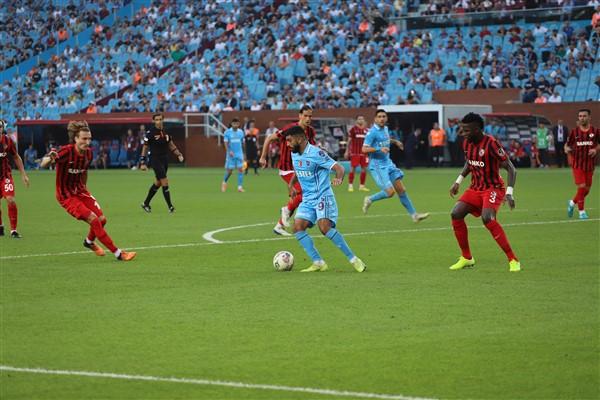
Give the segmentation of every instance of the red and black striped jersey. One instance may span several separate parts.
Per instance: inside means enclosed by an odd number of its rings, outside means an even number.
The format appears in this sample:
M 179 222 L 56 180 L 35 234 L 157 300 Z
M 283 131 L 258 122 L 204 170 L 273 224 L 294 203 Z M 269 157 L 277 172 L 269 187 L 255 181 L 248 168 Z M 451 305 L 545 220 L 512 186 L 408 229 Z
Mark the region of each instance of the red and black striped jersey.
M 280 157 L 278 167 L 280 171 L 292 171 L 294 170 L 292 162 L 291 153 L 291 149 L 287 145 L 286 139 L 283 135 L 283 132 L 295 126 L 298 126 L 298 122 L 294 122 L 296 123 L 291 123 L 285 126 L 280 130 L 276 133 L 279 140 L 280 153 Z M 312 126 L 308 126 L 305 130 L 305 133 L 309 143 L 316 146 L 315 138 L 316 136 L 316 132 Z
M 86 186 L 87 178 L 87 171 L 93 157 L 91 148 L 82 153 L 79 152 L 74 144 L 69 144 L 60 148 L 56 160 L 56 196 L 59 201 L 65 200 L 68 197 L 82 193 L 88 193 Z
M 0 179 L 12 178 L 9 156 L 13 158 L 17 155 L 16 147 L 14 143 L 10 137 L 6 134 L 0 134 Z
M 501 144 L 493 137 L 485 134 L 478 143 L 474 143 L 467 140 L 463 141 L 463 146 L 466 162 L 469 166 L 469 170 L 472 176 L 471 181 L 471 189 L 481 191 L 493 188 L 504 188 L 504 183 L 499 172 L 501 163 L 505 161 L 508 157 Z
M 349 133 L 350 145 L 350 149 L 349 154 L 352 156 L 359 155 L 363 155 L 362 149 L 366 135 L 369 129 L 365 127 L 360 127 L 356 125 L 350 129 Z
M 572 168 L 582 170 L 587 172 L 595 170 L 595 156 L 589 156 L 589 150 L 597 147 L 600 142 L 600 130 L 591 126 L 586 132 L 579 127 L 572 129 L 567 140 L 567 145 L 571 148 L 572 162 Z

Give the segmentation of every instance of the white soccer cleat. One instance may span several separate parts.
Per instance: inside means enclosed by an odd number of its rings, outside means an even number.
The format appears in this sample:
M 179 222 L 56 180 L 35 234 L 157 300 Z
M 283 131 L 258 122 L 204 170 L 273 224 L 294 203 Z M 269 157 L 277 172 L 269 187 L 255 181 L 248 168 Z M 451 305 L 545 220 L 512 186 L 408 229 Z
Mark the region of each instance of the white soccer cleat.
M 368 210 L 372 203 L 372 202 L 369 196 L 366 196 L 364 199 L 363 203 L 362 210 L 364 214 L 367 214 Z
M 273 232 L 278 235 L 285 236 L 292 236 L 290 233 L 285 230 L 284 226 L 279 223 L 277 223 L 273 229 Z
M 227 184 L 226 182 L 222 182 L 221 187 L 221 192 L 226 192 L 227 188 Z
M 289 227 L 290 225 L 290 221 L 291 213 L 287 206 L 285 206 L 281 208 L 281 222 L 284 227 Z
M 413 221 L 413 222 L 417 223 L 429 217 L 430 214 L 428 213 L 416 213 L 411 216 Z
M 238 187 L 237 191 L 241 193 L 245 192 L 245 191 L 242 186 L 238 186 Z

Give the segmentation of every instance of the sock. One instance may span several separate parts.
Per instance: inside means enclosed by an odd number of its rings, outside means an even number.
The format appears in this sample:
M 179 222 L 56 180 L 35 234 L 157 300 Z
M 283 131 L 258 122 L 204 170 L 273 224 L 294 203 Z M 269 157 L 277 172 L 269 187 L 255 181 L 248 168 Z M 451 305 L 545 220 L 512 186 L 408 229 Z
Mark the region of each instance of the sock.
M 406 192 L 403 192 L 403 193 L 399 195 L 400 201 L 404 207 L 405 207 L 410 215 L 415 215 L 416 211 L 411 201 Z
M 517 259 L 512 250 L 509 243 L 505 233 L 501 226 L 496 220 L 492 220 L 485 225 L 492 235 L 494 239 L 505 253 L 509 261 Z
M 334 228 L 332 228 L 327 232 L 326 237 L 328 238 L 340 249 L 349 260 L 352 260 L 355 256 L 354 254 L 347 244 L 341 233 L 340 233 Z
M 370 195 L 370 200 L 373 202 L 388 198 L 388 196 L 386 192 L 385 191 L 381 191 L 377 193 L 371 196 Z
M 296 196 L 292 197 L 289 201 L 287 205 L 288 210 L 290 210 L 290 213 L 293 213 L 294 211 L 299 205 L 302 201 L 302 194 L 297 194 Z
M 8 212 L 11 229 L 11 231 L 12 231 L 16 230 L 17 226 L 18 215 L 18 211 L 16 203 L 8 203 Z
M 461 253 L 464 258 L 468 259 L 472 259 L 472 256 L 470 250 L 468 239 L 468 230 L 464 219 L 452 219 L 452 224 L 457 241 L 461 249 Z
M 102 224 L 98 218 L 95 218 L 90 224 L 96 236 L 101 243 L 108 249 L 113 253 L 119 250 L 114 244 L 112 240 L 105 230 Z
M 156 186 L 155 184 L 152 184 L 148 192 L 148 194 L 144 202 L 144 204 L 149 205 L 150 203 L 150 202 L 158 190 L 160 186 Z
M 96 236 L 96 235 L 91 225 L 90 228 L 90 229 L 88 234 L 86 238 L 86 241 L 90 244 L 95 240 Z M 105 219 L 101 221 L 101 223 L 103 227 L 106 225 L 107 221 L 106 219 Z
M 350 171 L 348 179 L 349 185 L 352 185 L 354 180 L 355 173 L 354 170 L 351 170 L 351 173 Z
M 166 186 L 162 186 L 163 195 L 166 202 L 169 208 L 173 207 L 171 201 L 169 187 L 168 185 Z
M 237 179 L 237 181 L 238 187 L 242 187 L 243 183 L 244 174 L 242 172 L 238 172 Z
M 227 171 L 225 171 L 223 179 L 223 182 L 227 182 L 230 176 L 231 176 L 231 172 Z
M 296 238 L 304 249 L 307 254 L 313 262 L 323 261 L 320 255 L 316 249 L 314 245 L 313 239 L 304 231 L 299 231 L 294 234 Z
M 366 179 L 366 170 L 362 170 L 360 176 L 360 185 L 362 185 L 364 186 Z
M 585 209 L 584 207 L 586 192 L 586 188 L 582 187 L 581 187 L 579 188 L 578 188 L 575 196 L 573 200 L 573 202 L 577 204 L 579 212 Z

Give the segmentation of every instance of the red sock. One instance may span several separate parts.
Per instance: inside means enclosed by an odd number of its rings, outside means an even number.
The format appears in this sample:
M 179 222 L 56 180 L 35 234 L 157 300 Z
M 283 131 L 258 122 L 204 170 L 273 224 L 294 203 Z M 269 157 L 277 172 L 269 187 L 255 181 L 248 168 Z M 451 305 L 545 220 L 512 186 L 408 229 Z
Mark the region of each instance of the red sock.
M 366 170 L 363 169 L 361 172 L 360 177 L 360 185 L 364 185 L 366 180 Z
M 492 220 L 485 225 L 492 235 L 494 239 L 505 253 L 510 262 L 512 260 L 518 260 L 512 250 L 505 233 L 501 226 L 496 220 Z
M 578 187 L 575 197 L 573 198 L 573 202 L 577 204 L 579 212 L 585 209 L 584 207 L 585 197 L 589 191 L 584 187 Z
M 350 170 L 352 171 L 349 173 L 348 181 L 350 185 L 352 185 L 354 180 L 355 173 L 354 170 Z
M 16 230 L 17 226 L 18 215 L 18 211 L 16 203 L 8 203 L 8 213 L 10 222 L 11 230 Z
M 99 241 L 110 251 L 114 254 L 118 249 L 114 244 L 112 240 L 105 230 L 102 224 L 98 218 L 97 218 L 92 221 L 90 225 Z
M 87 239 L 91 242 L 95 241 L 96 235 L 92 227 L 91 225 L 87 237 Z M 106 219 L 105 219 L 101 221 L 101 223 L 103 227 L 106 225 L 107 221 Z
M 297 194 L 297 195 L 291 198 L 288 203 L 287 206 L 290 211 L 292 214 L 302 201 L 302 194 Z
M 461 249 L 462 256 L 467 259 L 472 259 L 472 256 L 470 250 L 468 239 L 468 232 L 466 224 L 464 219 L 452 219 L 452 224 L 456 238 Z

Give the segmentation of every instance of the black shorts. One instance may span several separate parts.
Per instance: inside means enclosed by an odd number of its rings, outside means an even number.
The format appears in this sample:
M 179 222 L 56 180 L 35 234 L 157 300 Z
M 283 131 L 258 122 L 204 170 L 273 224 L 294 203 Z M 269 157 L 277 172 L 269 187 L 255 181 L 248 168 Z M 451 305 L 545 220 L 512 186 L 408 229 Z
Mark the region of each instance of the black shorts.
M 151 165 L 154 171 L 157 180 L 164 179 L 167 177 L 168 164 L 168 160 L 166 159 L 156 159 L 158 160 L 153 160 L 151 161 Z

